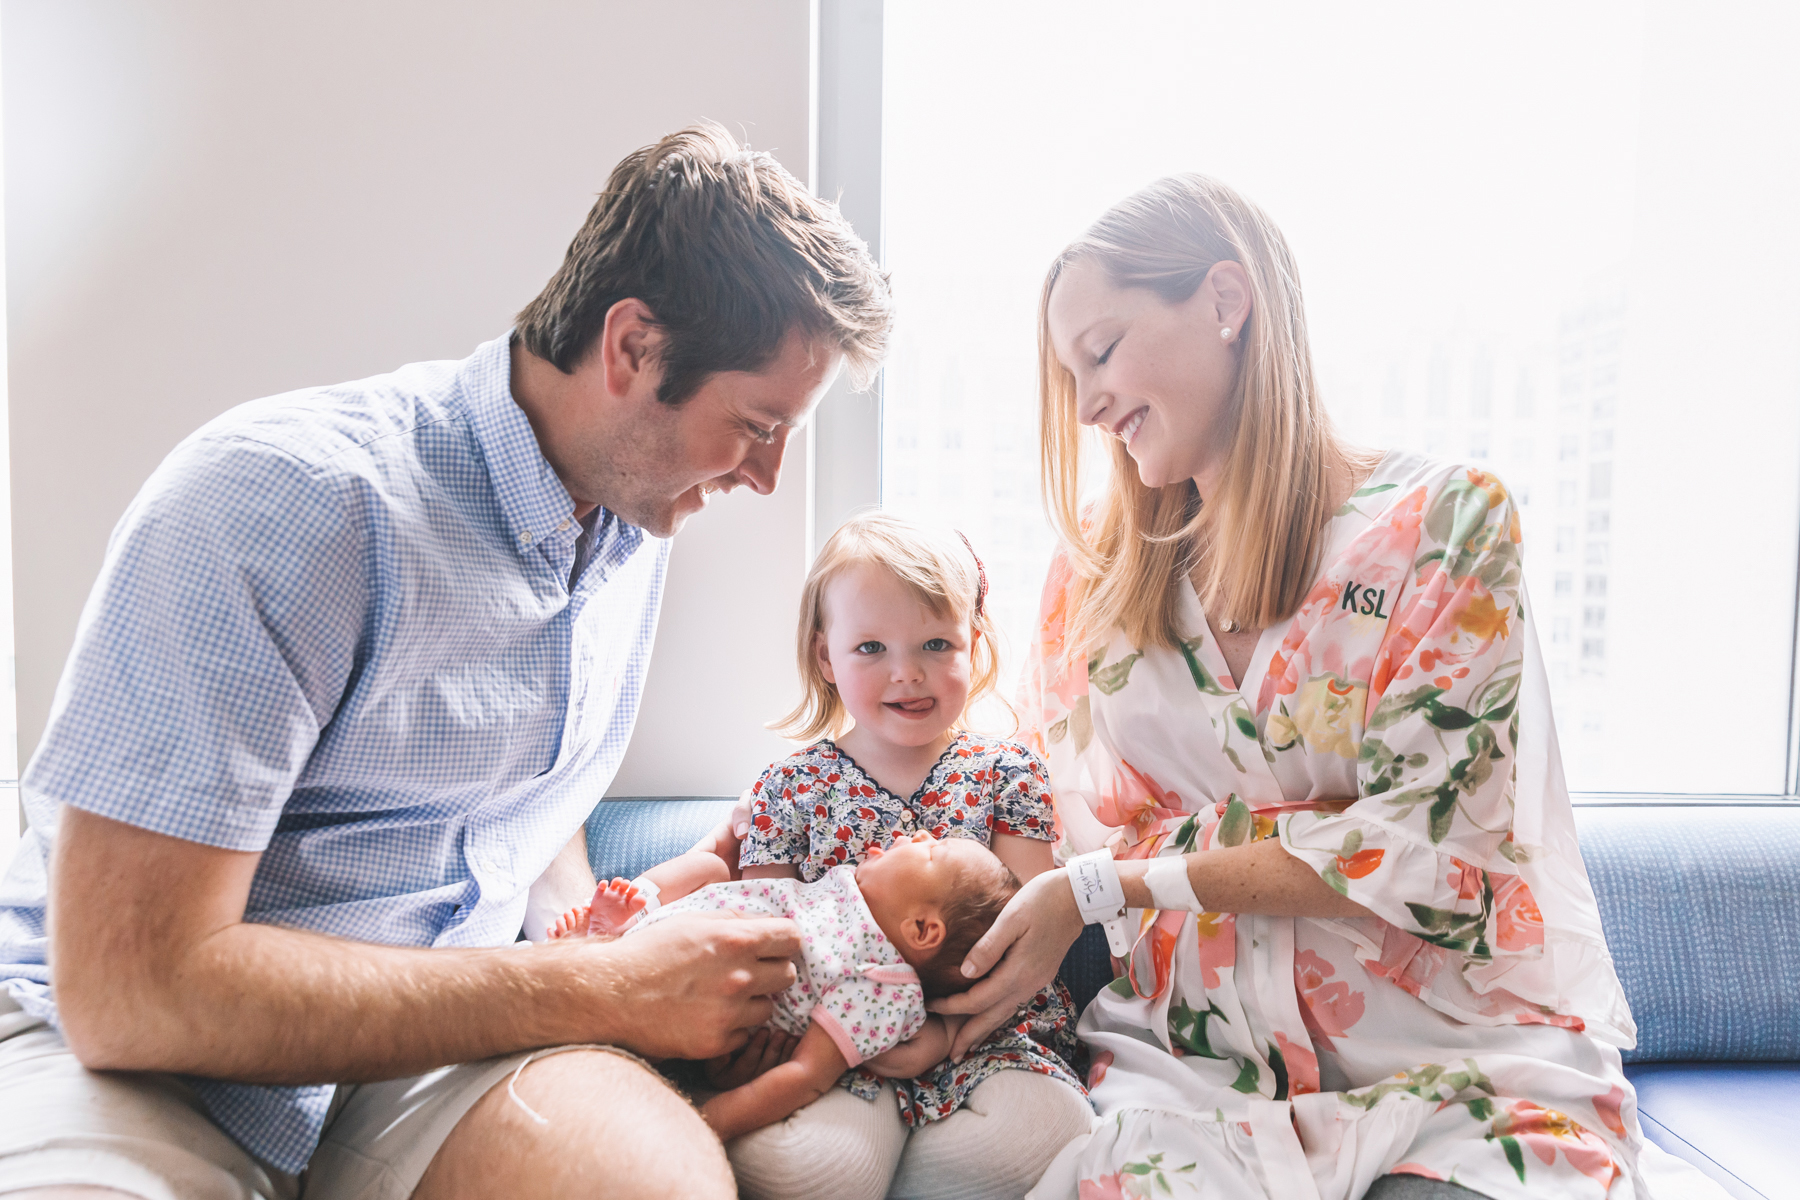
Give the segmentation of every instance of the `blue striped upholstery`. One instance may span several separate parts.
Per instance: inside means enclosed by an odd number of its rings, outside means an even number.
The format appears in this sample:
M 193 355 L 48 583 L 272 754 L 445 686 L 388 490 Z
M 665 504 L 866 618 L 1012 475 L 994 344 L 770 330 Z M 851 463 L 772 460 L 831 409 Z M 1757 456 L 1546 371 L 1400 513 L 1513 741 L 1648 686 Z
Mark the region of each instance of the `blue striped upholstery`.
M 1711 1060 L 1800 1061 L 1800 806 L 1697 805 L 1577 808 L 1581 848 L 1598 900 L 1608 942 L 1639 1028 L 1639 1047 L 1624 1054 L 1627 1062 Z

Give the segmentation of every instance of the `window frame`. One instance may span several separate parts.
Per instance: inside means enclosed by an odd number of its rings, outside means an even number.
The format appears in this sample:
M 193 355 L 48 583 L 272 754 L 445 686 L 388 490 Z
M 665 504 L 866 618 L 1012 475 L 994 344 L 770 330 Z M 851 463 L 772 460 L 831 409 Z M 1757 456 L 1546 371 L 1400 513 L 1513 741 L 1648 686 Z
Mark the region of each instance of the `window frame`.
M 884 264 L 882 195 L 884 76 L 884 0 L 813 0 L 814 66 L 813 90 L 815 189 L 821 196 L 838 196 L 844 212 Z M 882 385 L 879 378 L 870 393 L 856 396 L 840 381 L 808 430 L 809 560 L 826 537 L 854 511 L 881 504 Z M 1784 788 L 1781 793 L 1571 792 L 1576 807 L 1623 807 L 1708 804 L 1783 806 L 1800 804 L 1800 550 L 1797 546 L 1787 665 L 1789 676 Z

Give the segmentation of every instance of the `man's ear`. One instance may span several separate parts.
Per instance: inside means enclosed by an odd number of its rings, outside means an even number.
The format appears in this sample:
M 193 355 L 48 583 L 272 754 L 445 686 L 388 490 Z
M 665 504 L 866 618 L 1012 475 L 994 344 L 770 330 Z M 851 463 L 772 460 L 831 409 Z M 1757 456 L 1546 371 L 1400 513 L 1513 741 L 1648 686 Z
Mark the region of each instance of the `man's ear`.
M 600 334 L 590 356 L 597 356 L 605 391 L 614 398 L 622 399 L 635 393 L 653 398 L 663 376 L 659 352 L 664 334 L 647 305 L 635 298 L 626 298 L 615 303 L 608 311 Z
M 1235 332 L 1243 329 L 1252 309 L 1252 296 L 1247 274 L 1241 264 L 1232 260 L 1221 260 L 1210 269 L 1200 288 L 1208 320 L 1216 323 L 1215 329 L 1228 328 Z
M 821 632 L 816 632 L 813 636 L 813 646 L 815 657 L 825 681 L 836 684 L 834 672 L 829 656 L 829 649 L 825 635 Z
M 912 944 L 912 949 L 925 953 L 935 953 L 945 940 L 947 930 L 940 914 L 934 911 L 926 911 L 918 914 L 908 919 L 903 928 L 905 935 Z

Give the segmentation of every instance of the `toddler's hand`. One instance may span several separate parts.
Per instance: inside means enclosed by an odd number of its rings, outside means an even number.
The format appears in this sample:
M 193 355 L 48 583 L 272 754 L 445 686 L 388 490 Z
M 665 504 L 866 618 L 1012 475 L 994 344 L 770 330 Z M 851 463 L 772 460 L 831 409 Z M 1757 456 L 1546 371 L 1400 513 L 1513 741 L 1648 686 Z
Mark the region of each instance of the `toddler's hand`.
M 763 1027 L 752 1032 L 749 1041 L 736 1052 L 708 1060 L 704 1064 L 703 1070 L 709 1083 L 718 1091 L 727 1091 L 748 1083 L 765 1072 L 789 1060 L 800 1038 L 769 1027 Z
M 552 925 L 546 929 L 546 940 L 552 940 L 572 936 L 578 936 L 587 933 L 589 922 L 589 906 L 577 906 L 568 910 Z
M 587 910 L 588 916 L 584 931 L 590 935 L 617 936 L 630 926 L 635 917 L 647 907 L 647 902 L 632 883 L 621 877 L 599 885 Z

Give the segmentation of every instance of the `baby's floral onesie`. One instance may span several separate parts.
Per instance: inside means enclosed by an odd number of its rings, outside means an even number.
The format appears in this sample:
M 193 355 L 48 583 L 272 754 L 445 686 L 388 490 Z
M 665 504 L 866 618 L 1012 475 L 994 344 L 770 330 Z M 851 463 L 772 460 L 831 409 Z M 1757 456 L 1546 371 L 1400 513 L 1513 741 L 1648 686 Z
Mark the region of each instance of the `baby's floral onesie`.
M 804 880 L 816 879 L 842 865 L 861 863 L 871 848 L 883 849 L 898 836 L 927 831 L 937 838 L 966 837 L 990 846 L 994 834 L 1011 833 L 1046 841 L 1054 837 L 1051 793 L 1042 759 L 1019 743 L 959 733 L 909 800 L 888 793 L 829 739 L 822 740 L 771 766 L 754 786 L 751 827 L 740 849 L 740 866 L 793 864 Z M 1049 985 L 958 1063 L 944 1062 L 916 1079 L 895 1081 L 901 1113 L 910 1127 L 951 1115 L 980 1083 L 1003 1069 L 1026 1069 L 1057 1078 L 1086 1094 L 1075 1070 L 1074 1004 L 1059 980 Z M 854 1093 L 872 1101 L 880 1094 L 880 1079 L 866 1069 L 849 1071 L 841 1082 Z
M 854 865 L 835 868 L 812 882 L 782 879 L 751 880 L 711 885 L 641 916 L 626 932 L 627 936 L 673 915 L 726 912 L 743 916 L 788 918 L 800 926 L 803 948 L 795 983 L 773 997 L 772 1024 L 786 1033 L 801 1036 L 812 1022 L 825 1028 L 852 1068 L 915 1035 L 925 1024 L 924 995 L 917 975 L 883 933 L 856 885 Z

